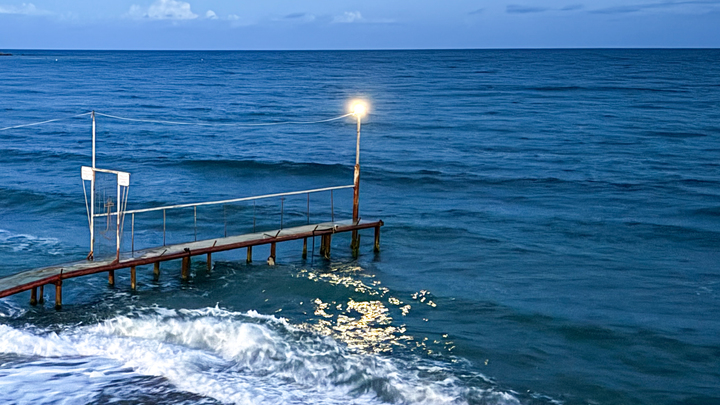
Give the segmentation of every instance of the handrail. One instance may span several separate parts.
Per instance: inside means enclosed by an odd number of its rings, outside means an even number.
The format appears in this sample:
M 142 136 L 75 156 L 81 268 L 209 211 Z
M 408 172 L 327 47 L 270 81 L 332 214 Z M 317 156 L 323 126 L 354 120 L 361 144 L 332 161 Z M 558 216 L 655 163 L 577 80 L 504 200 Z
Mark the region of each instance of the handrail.
M 353 188 L 355 185 L 347 185 L 343 186 L 338 186 L 315 189 L 281 193 L 270 194 L 258 196 L 246 197 L 234 199 L 206 202 L 181 204 L 176 205 L 142 209 L 124 211 L 123 214 L 131 214 L 181 208 L 194 207 L 208 205 L 224 204 L 278 197 L 313 193 L 333 190 Z M 94 217 L 103 217 L 117 215 L 116 211 L 109 213 L 105 213 L 95 214 Z

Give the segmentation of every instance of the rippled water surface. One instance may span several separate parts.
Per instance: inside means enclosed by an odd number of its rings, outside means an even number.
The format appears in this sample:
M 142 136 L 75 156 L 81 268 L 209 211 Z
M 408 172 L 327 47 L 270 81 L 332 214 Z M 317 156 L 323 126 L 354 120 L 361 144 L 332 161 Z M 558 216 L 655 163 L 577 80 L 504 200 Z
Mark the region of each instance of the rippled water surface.
M 132 172 L 128 209 L 231 198 L 352 183 L 356 126 L 352 118 L 311 125 L 239 127 L 225 124 L 320 120 L 345 114 L 349 99 L 365 98 L 372 107 L 362 126 L 361 217 L 384 220 L 380 254 L 373 253 L 372 231 L 363 232 L 359 259 L 350 257 L 349 235 L 334 236 L 330 261 L 318 256 L 319 241 L 308 241 L 312 255 L 301 259 L 302 241 L 278 244 L 278 266 L 267 266 L 268 247 L 257 247 L 252 264 L 245 263 L 245 250 L 213 255 L 214 269 L 208 274 L 203 257 L 194 258 L 190 282 L 179 282 L 180 263 L 163 263 L 160 281 L 153 281 L 151 266 L 138 268 L 138 291 L 129 290 L 129 271 L 116 271 L 116 288 L 108 288 L 106 274 L 65 280 L 62 312 L 51 308 L 55 293 L 46 287 L 44 306 L 30 307 L 28 292 L 0 300 L 0 404 L 129 403 L 429 404 L 709 404 L 720 400 L 720 50 L 550 50 L 546 51 L 189 52 L 115 52 L 15 51 L 0 60 L 0 128 L 95 111 L 124 117 L 215 125 L 166 125 L 98 117 L 98 166 Z M 88 227 L 79 166 L 90 164 L 90 118 L 82 117 L 0 132 L 0 277 L 25 269 L 83 259 L 88 252 Z M 167 243 L 215 237 L 307 223 L 307 196 L 198 208 L 196 231 L 192 209 L 167 212 Z M 312 195 L 309 220 L 345 219 L 351 215 L 351 190 Z M 156 213 L 136 217 L 134 247 L 162 245 L 162 216 Z M 96 224 L 98 256 L 113 253 L 114 223 Z M 113 178 L 97 180 L 101 204 L 115 197 Z M 133 242 L 126 222 L 122 249 L 130 250 Z

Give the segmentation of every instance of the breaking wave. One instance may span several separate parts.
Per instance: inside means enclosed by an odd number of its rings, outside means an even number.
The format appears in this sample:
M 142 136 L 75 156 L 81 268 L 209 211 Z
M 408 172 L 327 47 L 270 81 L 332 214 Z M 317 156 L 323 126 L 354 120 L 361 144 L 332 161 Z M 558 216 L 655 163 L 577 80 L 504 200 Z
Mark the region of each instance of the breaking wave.
M 482 387 L 468 383 L 445 363 L 416 357 L 407 359 L 354 352 L 331 338 L 301 330 L 278 318 L 258 314 L 253 311 L 245 313 L 230 312 L 216 307 L 197 310 L 171 310 L 155 307 L 120 316 L 89 326 L 75 326 L 62 331 L 19 329 L 0 324 L 0 360 L 9 356 L 16 359 L 12 366 L 0 369 L 0 384 L 12 388 L 3 398 L 13 403 L 29 403 L 61 393 L 67 401 L 96 401 L 108 385 L 144 377 L 160 378 L 166 389 L 227 403 L 244 404 L 266 403 L 361 404 L 395 403 L 418 404 L 468 404 L 473 403 L 514 404 L 520 402 L 511 393 L 501 392 L 482 376 L 476 375 L 483 383 Z

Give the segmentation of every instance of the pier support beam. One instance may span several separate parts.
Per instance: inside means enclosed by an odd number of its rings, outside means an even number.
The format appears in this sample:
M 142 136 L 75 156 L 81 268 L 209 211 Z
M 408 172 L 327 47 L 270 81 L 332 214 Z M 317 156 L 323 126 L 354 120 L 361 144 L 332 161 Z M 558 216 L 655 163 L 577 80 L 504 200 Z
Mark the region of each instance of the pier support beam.
M 330 234 L 326 234 L 328 235 L 323 235 L 321 238 L 321 253 L 320 251 L 321 256 L 325 258 L 326 259 L 330 259 L 331 243 L 332 235 Z
M 32 287 L 31 291 L 30 304 L 30 305 L 34 306 L 37 305 L 37 287 Z
M 212 271 L 212 262 L 211 253 L 208 253 L 207 256 L 207 272 L 209 275 Z
M 190 256 L 186 256 L 182 258 L 181 273 L 181 280 L 184 281 L 188 281 L 189 277 L 190 269 Z
M 246 262 L 248 263 L 252 263 L 252 246 L 248 246 L 247 249 L 247 258 Z
M 114 287 L 115 285 L 115 283 L 114 270 L 109 270 L 108 273 L 108 283 L 110 287 Z
M 39 288 L 39 301 L 38 299 L 39 304 L 43 305 L 45 301 L 44 298 L 44 285 L 41 285 Z
M 360 236 L 358 232 L 359 231 L 353 231 L 352 234 L 351 248 L 352 256 L 353 258 L 357 258 L 359 256 Z
M 136 290 L 136 268 L 135 266 L 131 266 L 130 270 L 131 282 L 131 290 Z
M 55 309 L 58 310 L 58 311 L 62 309 L 62 280 L 58 280 L 55 284 Z
M 271 243 L 270 251 L 270 255 L 268 259 L 268 264 L 272 266 L 274 266 L 276 261 L 276 243 L 272 242 L 274 243 Z
M 160 261 L 153 263 L 153 269 L 154 281 L 158 281 L 159 280 L 160 272 Z
M 302 259 L 307 259 L 307 238 L 304 238 L 303 243 Z
M 375 227 L 375 233 L 374 248 L 374 252 L 376 253 L 380 252 L 380 227 L 379 225 Z

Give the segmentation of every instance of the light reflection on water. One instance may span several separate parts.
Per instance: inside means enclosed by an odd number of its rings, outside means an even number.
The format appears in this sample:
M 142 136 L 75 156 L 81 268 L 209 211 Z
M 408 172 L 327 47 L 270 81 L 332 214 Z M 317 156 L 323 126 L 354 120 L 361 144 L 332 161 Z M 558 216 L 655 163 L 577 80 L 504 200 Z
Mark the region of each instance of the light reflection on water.
M 326 313 L 326 309 L 330 308 L 330 304 L 323 302 L 319 298 L 314 301 L 316 307 L 315 314 L 325 319 L 317 319 L 316 323 L 304 323 L 300 327 L 327 336 L 332 336 L 346 344 L 348 348 L 359 351 L 376 353 L 391 352 L 394 345 L 402 345 L 404 341 L 413 340 L 411 336 L 404 335 L 406 329 L 404 325 L 398 326 L 393 326 L 391 317 L 387 314 L 388 310 L 381 301 L 355 301 L 351 298 L 345 306 L 345 310 L 341 313 L 334 315 Z M 338 304 L 335 309 L 342 312 L 342 304 Z
M 390 309 L 397 308 L 394 312 L 401 317 L 409 316 L 412 306 L 398 298 L 390 295 L 390 290 L 372 275 L 357 265 L 341 267 L 335 267 L 328 271 L 301 269 L 297 277 L 305 277 L 310 280 L 344 287 L 367 298 L 362 300 L 356 296 L 348 298 L 346 302 L 331 301 L 326 303 L 318 297 L 313 301 L 315 318 L 299 325 L 302 329 L 309 330 L 327 336 L 331 336 L 347 345 L 352 350 L 369 353 L 384 353 L 391 352 L 397 347 L 421 351 L 431 355 L 439 350 L 430 347 L 431 342 L 436 348 L 438 344 L 449 353 L 453 348 L 453 342 L 433 340 L 426 338 L 416 338 L 408 334 L 406 324 L 395 321 Z M 422 290 L 411 295 L 411 299 L 433 308 L 438 305 L 430 299 L 431 295 L 428 290 Z

